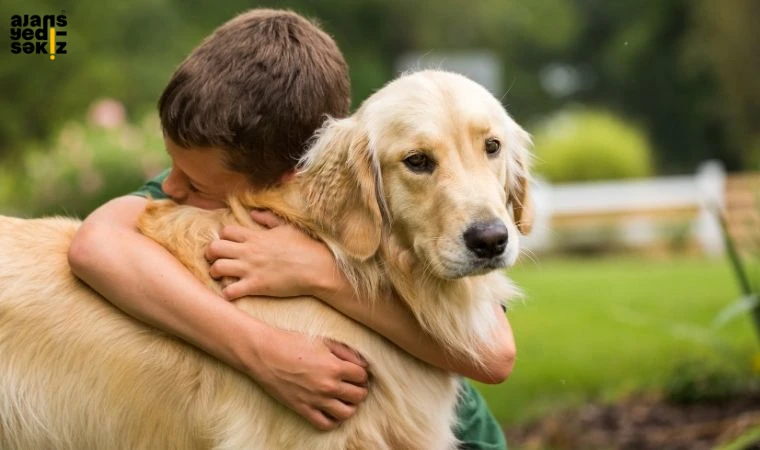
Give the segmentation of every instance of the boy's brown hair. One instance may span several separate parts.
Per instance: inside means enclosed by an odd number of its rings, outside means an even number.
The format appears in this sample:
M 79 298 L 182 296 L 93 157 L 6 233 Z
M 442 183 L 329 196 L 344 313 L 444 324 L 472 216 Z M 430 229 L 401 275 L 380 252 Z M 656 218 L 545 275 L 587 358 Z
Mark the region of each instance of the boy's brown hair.
M 226 153 L 228 169 L 246 174 L 253 186 L 265 186 L 275 183 L 284 173 L 293 168 L 304 151 L 307 142 L 327 116 L 342 117 L 348 114 L 350 98 L 348 68 L 335 42 L 315 24 L 293 12 L 264 9 L 256 9 L 240 15 L 218 28 L 191 53 L 174 73 L 160 98 L 158 106 L 164 135 L 182 147 L 218 147 Z

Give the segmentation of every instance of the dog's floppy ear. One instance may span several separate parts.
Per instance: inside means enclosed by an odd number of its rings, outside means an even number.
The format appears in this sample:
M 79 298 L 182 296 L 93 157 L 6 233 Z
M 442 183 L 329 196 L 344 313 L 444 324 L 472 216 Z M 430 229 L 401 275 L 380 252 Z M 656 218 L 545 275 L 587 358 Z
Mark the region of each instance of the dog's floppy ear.
M 329 120 L 318 133 L 311 147 L 301 162 L 299 169 L 306 192 L 309 214 L 319 228 L 329 237 L 339 244 L 348 255 L 356 259 L 363 261 L 375 254 L 380 244 L 382 225 L 381 202 L 379 185 L 379 168 L 369 148 L 369 139 L 365 131 L 361 130 L 356 120 L 351 118 L 336 120 Z
M 508 183 L 506 187 L 508 199 L 508 204 L 512 207 L 514 222 L 521 234 L 525 235 L 531 232 L 533 224 L 533 206 L 530 196 L 530 148 L 532 144 L 530 135 L 517 124 L 513 122 L 509 150 L 508 175 Z

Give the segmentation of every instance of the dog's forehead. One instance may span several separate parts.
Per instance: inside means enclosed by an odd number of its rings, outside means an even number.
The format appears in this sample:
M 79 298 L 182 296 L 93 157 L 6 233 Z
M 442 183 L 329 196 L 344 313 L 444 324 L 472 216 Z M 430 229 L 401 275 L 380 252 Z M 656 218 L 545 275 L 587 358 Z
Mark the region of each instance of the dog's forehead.
M 392 82 L 372 96 L 365 104 L 364 109 L 367 117 L 373 118 L 369 122 L 370 139 L 375 141 L 388 134 L 397 138 L 405 136 L 442 136 L 464 126 L 473 134 L 506 131 L 509 126 L 509 117 L 502 106 L 484 87 L 465 77 L 457 74 L 439 71 L 425 71 L 403 76 Z

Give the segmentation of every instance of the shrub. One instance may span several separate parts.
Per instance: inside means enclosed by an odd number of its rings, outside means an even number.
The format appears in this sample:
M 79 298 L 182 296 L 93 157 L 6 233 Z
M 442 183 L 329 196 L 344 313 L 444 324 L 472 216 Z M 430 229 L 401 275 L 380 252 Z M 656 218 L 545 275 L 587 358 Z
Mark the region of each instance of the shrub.
M 15 177 L 0 177 L 0 194 L 5 193 L 0 199 L 3 209 L 19 214 L 33 216 L 59 214 L 82 217 L 110 199 L 136 190 L 146 179 L 155 175 L 170 162 L 165 153 L 158 118 L 152 114 L 138 124 L 125 123 L 110 127 L 73 122 L 65 125 L 57 137 L 52 148 L 45 151 L 38 148 L 30 148 L 23 152 Z M 13 191 L 13 197 L 8 194 L 9 190 Z M 13 184 L 12 190 L 8 185 Z
M 646 137 L 639 129 L 608 112 L 582 109 L 572 109 L 561 113 L 546 122 L 535 135 L 536 172 L 553 182 L 564 182 L 632 178 L 652 175 L 652 152 Z

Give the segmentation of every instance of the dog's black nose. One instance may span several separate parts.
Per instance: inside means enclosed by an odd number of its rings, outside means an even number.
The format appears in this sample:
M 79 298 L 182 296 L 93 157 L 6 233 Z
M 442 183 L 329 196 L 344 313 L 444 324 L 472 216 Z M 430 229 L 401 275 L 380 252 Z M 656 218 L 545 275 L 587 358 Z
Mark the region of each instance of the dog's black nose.
M 466 246 L 480 258 L 492 258 L 501 255 L 505 250 L 508 239 L 508 231 L 501 219 L 488 222 L 479 222 L 471 226 L 465 231 L 463 235 Z

